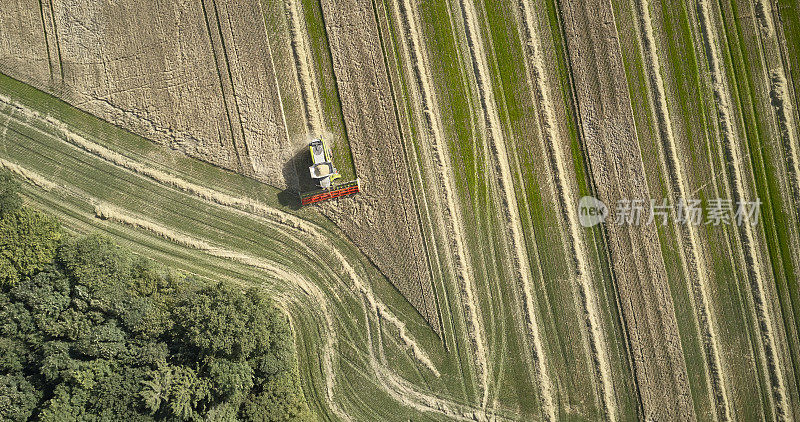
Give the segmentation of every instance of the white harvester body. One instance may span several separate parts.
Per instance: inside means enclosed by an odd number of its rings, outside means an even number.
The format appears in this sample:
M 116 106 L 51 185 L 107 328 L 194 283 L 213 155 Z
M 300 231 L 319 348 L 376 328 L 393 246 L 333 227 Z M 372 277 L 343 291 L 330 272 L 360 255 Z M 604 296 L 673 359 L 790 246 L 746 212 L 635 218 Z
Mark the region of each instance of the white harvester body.
M 316 139 L 309 144 L 313 164 L 309 167 L 310 175 L 322 189 L 330 189 L 332 181 L 340 177 L 337 170 L 332 163 L 332 154 L 330 149 L 323 139 Z

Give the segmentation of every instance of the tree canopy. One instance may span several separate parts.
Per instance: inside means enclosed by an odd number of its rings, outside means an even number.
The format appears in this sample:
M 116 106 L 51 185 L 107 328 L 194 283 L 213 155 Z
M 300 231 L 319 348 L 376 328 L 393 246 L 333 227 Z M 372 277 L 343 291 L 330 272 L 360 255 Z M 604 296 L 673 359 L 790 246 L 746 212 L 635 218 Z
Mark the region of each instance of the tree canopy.
M 291 333 L 287 318 L 259 288 L 244 290 L 221 283 L 208 284 L 158 266 L 152 261 L 123 250 L 106 237 L 91 235 L 77 238 L 65 235 L 56 220 L 21 203 L 14 179 L 0 173 L 0 379 L 0 420 L 83 421 L 215 420 L 280 421 L 307 420 L 312 417 L 300 389 Z

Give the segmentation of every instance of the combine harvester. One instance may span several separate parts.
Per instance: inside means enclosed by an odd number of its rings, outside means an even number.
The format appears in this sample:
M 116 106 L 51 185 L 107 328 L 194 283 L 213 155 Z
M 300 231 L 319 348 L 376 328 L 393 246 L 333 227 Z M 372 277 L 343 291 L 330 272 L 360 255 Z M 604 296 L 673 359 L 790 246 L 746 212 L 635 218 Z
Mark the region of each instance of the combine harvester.
M 359 179 L 349 182 L 341 184 L 332 183 L 341 178 L 341 176 L 333 165 L 333 157 L 331 149 L 321 137 L 312 141 L 309 145 L 312 160 L 312 164 L 309 168 L 311 178 L 316 182 L 320 189 L 307 192 L 300 194 L 301 204 L 307 205 L 335 198 L 342 197 L 360 192 L 360 183 Z

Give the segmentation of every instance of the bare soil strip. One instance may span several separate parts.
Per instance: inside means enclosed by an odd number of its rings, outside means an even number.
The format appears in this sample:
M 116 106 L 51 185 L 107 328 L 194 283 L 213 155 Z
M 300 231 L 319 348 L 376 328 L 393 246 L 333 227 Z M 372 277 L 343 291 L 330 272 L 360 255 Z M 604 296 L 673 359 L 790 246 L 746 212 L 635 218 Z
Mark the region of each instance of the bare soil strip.
M 692 292 L 699 333 L 706 354 L 707 380 L 713 393 L 719 419 L 728 420 L 732 416 L 729 399 L 729 393 L 724 376 L 720 373 L 723 369 L 717 338 L 717 329 L 711 307 L 709 269 L 701 244 L 701 240 L 694 225 L 679 224 L 673 220 L 673 227 L 678 236 L 677 241 L 683 256 L 682 266 L 685 278 L 690 285 L 689 291 Z M 683 165 L 684 159 L 680 154 L 674 136 L 661 69 L 650 13 L 650 5 L 648 0 L 637 0 L 634 7 L 639 19 L 638 32 L 643 56 L 649 75 L 649 88 L 651 92 L 651 106 L 658 125 L 661 140 L 662 154 L 662 171 L 670 181 L 667 185 L 671 204 L 680 199 L 689 199 L 690 190 Z
M 442 233 L 441 238 L 446 240 L 444 254 L 455 279 L 459 281 L 463 305 L 467 312 L 467 327 L 482 391 L 487 392 L 488 376 L 488 365 L 485 334 L 476 295 L 471 265 L 466 253 L 466 241 L 461 210 L 457 201 L 456 190 L 452 175 L 452 170 L 437 103 L 427 53 L 423 46 L 417 13 L 418 8 L 408 0 L 394 0 L 395 22 L 402 32 L 401 44 L 406 58 L 406 72 L 410 77 L 409 83 L 412 87 L 415 109 L 418 118 L 424 125 L 423 137 L 419 143 L 425 162 L 422 166 L 435 174 L 429 176 L 430 184 L 435 190 L 434 197 L 437 225 Z
M 790 416 L 786 413 L 790 410 L 788 403 L 784 375 L 775 332 L 776 329 L 765 284 L 771 281 L 765 280 L 767 271 L 761 261 L 762 257 L 757 248 L 756 234 L 752 226 L 745 224 L 740 228 L 739 236 L 743 245 L 742 251 L 750 284 L 761 340 L 761 352 L 764 356 L 768 374 L 768 384 L 772 386 L 770 396 L 774 403 L 775 417 L 784 420 Z M 731 93 L 723 70 L 718 47 L 717 25 L 707 0 L 699 0 L 700 20 L 718 113 L 725 158 L 728 162 L 729 174 L 729 183 L 735 202 L 750 200 L 746 197 L 743 163 L 739 146 L 742 141 L 732 121 L 735 118 L 731 104 Z
M 584 2 L 562 2 L 561 5 L 580 122 L 580 130 L 599 198 L 613 209 L 619 199 L 645 199 L 649 197 L 641 154 L 636 139 L 635 128 L 612 7 L 606 0 L 592 0 Z M 613 268 L 630 339 L 630 345 L 645 419 L 690 419 L 695 417 L 686 368 L 670 291 L 656 230 L 651 226 L 616 225 L 612 223 L 606 225 Z
M 547 152 L 550 166 L 548 170 L 554 186 L 555 202 L 559 204 L 562 211 L 559 215 L 559 227 L 563 237 L 569 244 L 565 246 L 575 263 L 573 270 L 580 286 L 581 308 L 585 316 L 585 327 L 589 345 L 588 350 L 592 357 L 600 390 L 603 394 L 600 398 L 608 418 L 614 421 L 617 417 L 616 400 L 607 352 L 608 348 L 602 328 L 597 292 L 591 279 L 591 273 L 587 259 L 590 253 L 587 249 L 577 220 L 578 212 L 576 205 L 578 195 L 569 181 L 570 175 L 566 168 L 567 155 L 564 150 L 565 142 L 561 137 L 553 110 L 554 106 L 550 98 L 550 81 L 543 59 L 542 42 L 538 33 L 538 27 L 533 8 L 529 0 L 521 0 L 518 4 L 523 23 L 521 34 L 527 55 L 528 83 L 533 97 L 538 105 L 539 123 L 544 148 Z
M 544 413 L 548 419 L 554 420 L 556 416 L 556 408 L 554 402 L 552 382 L 548 373 L 546 357 L 535 311 L 534 290 L 530 277 L 531 273 L 526 246 L 523 239 L 521 224 L 509 161 L 504 138 L 490 80 L 486 54 L 483 49 L 483 42 L 474 4 L 469 0 L 460 0 L 459 4 L 466 33 L 474 74 L 477 81 L 477 92 L 481 106 L 482 118 L 486 128 L 492 154 L 495 161 L 495 169 L 499 174 L 499 182 L 502 192 L 503 211 L 507 229 L 510 235 L 510 246 L 514 254 L 513 260 L 516 274 L 522 284 L 526 312 L 525 316 L 533 348 L 533 358 L 537 371 L 537 379 L 542 397 Z

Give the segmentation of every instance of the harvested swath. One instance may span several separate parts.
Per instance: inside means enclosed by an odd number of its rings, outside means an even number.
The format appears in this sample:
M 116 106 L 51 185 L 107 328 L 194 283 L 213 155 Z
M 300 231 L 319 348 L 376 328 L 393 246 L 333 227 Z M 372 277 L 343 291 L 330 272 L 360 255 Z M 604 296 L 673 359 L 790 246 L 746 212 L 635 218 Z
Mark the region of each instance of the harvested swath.
M 778 120 L 780 133 L 784 142 L 784 149 L 788 152 L 787 156 L 788 160 L 788 173 L 791 181 L 795 199 L 795 208 L 800 210 L 800 147 L 795 132 L 797 128 L 795 121 L 791 100 L 788 91 L 786 78 L 783 71 L 777 69 L 772 71 L 770 75 L 772 91 L 771 90 L 772 101 Z
M 748 224 L 744 224 L 739 233 L 742 244 L 742 253 L 750 283 L 752 297 L 761 338 L 760 353 L 763 354 L 769 375 L 767 381 L 771 388 L 770 398 L 774 402 L 775 416 L 781 419 L 788 417 L 789 408 L 783 370 L 775 337 L 776 328 L 770 311 L 769 298 L 766 292 L 765 279 L 767 271 L 761 261 L 761 256 L 757 250 L 754 229 Z M 699 0 L 699 16 L 717 109 L 723 147 L 725 157 L 728 162 L 728 181 L 734 200 L 738 202 L 746 200 L 745 195 L 743 162 L 738 146 L 740 139 L 736 129 L 731 121 L 734 117 L 731 105 L 731 93 L 721 66 L 715 22 L 707 0 Z
M 713 392 L 718 415 L 721 420 L 728 420 L 731 416 L 729 394 L 724 378 L 720 373 L 722 366 L 717 338 L 717 328 L 714 322 L 710 296 L 709 268 L 703 253 L 700 239 L 695 226 L 691 224 L 679 224 L 673 220 L 673 227 L 678 235 L 677 241 L 683 256 L 682 265 L 685 279 L 690 283 L 690 290 L 693 295 L 695 313 L 697 317 L 702 343 L 705 349 L 708 382 Z M 639 35 L 642 51 L 650 78 L 649 85 L 652 95 L 651 106 L 654 110 L 661 138 L 662 154 L 662 171 L 669 179 L 667 186 L 670 198 L 689 198 L 690 190 L 673 132 L 660 64 L 650 13 L 650 6 L 648 0 L 635 1 L 635 9 L 639 18 Z
M 334 4 L 328 0 L 324 0 L 322 5 L 332 58 L 333 68 L 340 95 L 342 110 L 356 170 L 362 182 L 362 192 L 357 196 L 320 205 L 323 213 L 333 220 L 378 267 L 430 324 L 435 331 L 441 330 L 430 274 L 427 268 L 420 225 L 415 209 L 416 198 L 409 181 L 409 171 L 403 157 L 403 148 L 394 114 L 390 89 L 372 3 L 366 0 L 349 0 Z M 385 242 L 388 236 L 393 242 Z
M 320 104 L 317 95 L 318 90 L 315 85 L 315 79 L 308 44 L 307 36 L 298 0 L 288 0 L 285 5 L 289 21 L 293 57 L 297 71 L 298 83 L 300 89 L 307 128 L 311 136 L 320 136 L 323 131 Z
M 561 2 L 561 7 L 580 122 L 580 133 L 586 149 L 598 196 L 611 206 L 621 199 L 648 198 L 641 154 L 636 141 L 635 130 L 616 28 L 607 22 L 615 22 L 611 5 L 603 1 Z M 689 419 L 695 417 L 685 364 L 673 305 L 656 231 L 651 226 L 624 226 L 611 224 L 607 226 L 606 234 L 611 251 L 612 265 L 629 335 L 629 346 L 633 357 L 637 384 L 641 397 L 645 418 Z
M 227 64 L 226 71 L 231 81 L 229 85 L 233 100 L 226 100 L 236 127 L 241 131 L 241 145 L 237 145 L 238 150 L 246 154 L 241 157 L 252 170 L 252 176 L 280 188 L 286 187 L 286 181 L 281 168 L 295 155 L 295 148 L 289 137 L 283 113 L 283 106 L 273 62 L 272 52 L 260 2 L 230 1 L 214 1 L 214 5 L 219 28 L 222 58 Z
M 474 276 L 469 259 L 466 254 L 466 241 L 461 210 L 458 204 L 447 147 L 440 118 L 439 109 L 433 88 L 433 84 L 427 52 L 423 47 L 416 7 L 407 0 L 395 0 L 393 4 L 396 14 L 395 22 L 402 31 L 403 36 L 400 43 L 407 58 L 406 62 L 408 74 L 413 76 L 410 81 L 417 116 L 424 124 L 423 138 L 419 144 L 426 163 L 422 164 L 433 172 L 430 183 L 435 189 L 434 198 L 441 197 L 441 201 L 433 200 L 436 211 L 437 226 L 442 233 L 442 238 L 450 240 L 443 245 L 445 249 L 445 258 L 459 284 L 458 288 L 462 293 L 462 302 L 467 314 L 466 325 L 481 388 L 484 392 L 484 407 L 488 390 L 488 365 L 485 334 L 479 307 L 475 295 Z
M 15 70 L 36 81 L 49 82 L 52 76 L 59 78 L 60 74 L 59 58 L 55 49 L 56 44 L 50 18 L 49 8 L 41 9 L 38 1 L 32 0 L 3 2 L 3 11 L 0 15 L 0 68 L 5 71 Z
M 608 418 L 613 420 L 617 417 L 616 402 L 607 351 L 607 344 L 602 330 L 597 301 L 598 295 L 594 288 L 587 259 L 589 255 L 577 221 L 578 211 L 574 200 L 577 196 L 572 184 L 567 180 L 568 176 L 565 160 L 564 141 L 561 137 L 553 110 L 553 104 L 550 99 L 550 82 L 543 61 L 542 43 L 538 34 L 532 6 L 528 0 L 520 0 L 519 6 L 523 24 L 521 34 L 529 59 L 526 63 L 528 70 L 528 80 L 532 96 L 538 103 L 540 112 L 539 123 L 541 127 L 543 149 L 548 153 L 549 173 L 555 187 L 556 201 L 561 209 L 559 225 L 563 238 L 568 243 L 569 255 L 576 264 L 573 270 L 580 285 L 581 308 L 586 316 L 585 322 L 589 345 L 602 395 L 601 400 Z
M 15 2 L 15 9 L 3 14 L 0 23 L 0 47 L 0 67 L 14 77 L 58 95 L 73 105 L 156 142 L 228 169 L 238 171 L 279 187 L 286 187 L 282 166 L 297 152 L 288 140 L 268 49 L 264 49 L 267 35 L 259 2 L 216 2 L 209 0 L 188 5 L 178 1 L 124 1 L 100 4 L 82 0 L 68 5 L 58 2 Z M 24 48 L 38 57 L 22 56 L 17 48 Z

